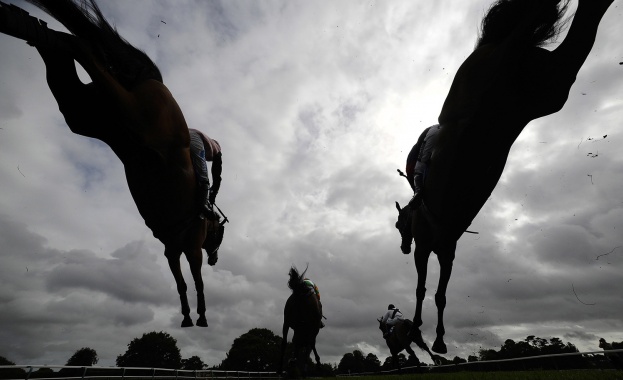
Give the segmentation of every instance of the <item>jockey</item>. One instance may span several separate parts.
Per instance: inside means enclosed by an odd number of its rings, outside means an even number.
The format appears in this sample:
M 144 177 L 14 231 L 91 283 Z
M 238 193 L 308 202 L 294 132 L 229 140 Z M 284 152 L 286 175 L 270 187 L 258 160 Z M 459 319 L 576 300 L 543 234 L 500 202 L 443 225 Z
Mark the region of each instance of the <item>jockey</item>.
M 221 184 L 222 162 L 222 156 L 220 144 L 215 140 L 210 138 L 198 130 L 189 128 L 191 157 L 193 166 L 199 187 L 199 197 L 198 201 L 201 209 L 204 216 L 212 214 L 212 212 L 206 203 L 213 205 Z M 212 178 L 214 183 L 211 188 L 210 186 L 206 161 L 212 161 Z
M 420 136 L 418 140 L 411 150 L 407 158 L 406 171 L 407 178 L 414 192 L 414 196 L 409 203 L 409 206 L 414 209 L 418 207 L 422 199 L 423 188 L 423 183 L 435 143 L 441 126 L 438 124 L 425 129 Z
M 388 309 L 382 318 L 381 323 L 385 325 L 385 331 L 382 337 L 386 339 L 392 334 L 393 328 L 396 324 L 405 319 L 399 309 L 394 306 L 393 304 L 389 304 Z
M 320 310 L 322 317 L 324 317 L 323 313 L 322 312 L 322 305 L 320 301 L 320 293 L 318 288 L 310 279 L 306 278 L 304 278 L 303 283 L 312 291 L 313 291 L 316 296 L 317 297 Z M 321 329 L 325 326 L 321 318 L 320 327 Z

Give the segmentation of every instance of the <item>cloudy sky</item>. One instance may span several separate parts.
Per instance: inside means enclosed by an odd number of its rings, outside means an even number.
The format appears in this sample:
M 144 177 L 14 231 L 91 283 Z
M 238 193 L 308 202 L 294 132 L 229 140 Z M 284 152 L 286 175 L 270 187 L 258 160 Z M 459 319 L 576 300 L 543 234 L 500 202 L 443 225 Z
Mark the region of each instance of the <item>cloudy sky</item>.
M 128 190 L 121 163 L 105 144 L 70 133 L 46 84 L 44 66 L 34 48 L 19 40 L 0 34 L 0 355 L 20 364 L 64 364 L 76 350 L 89 346 L 98 352 L 101 365 L 112 365 L 131 340 L 149 331 L 165 331 L 176 338 L 184 358 L 196 355 L 211 366 L 221 363 L 235 338 L 255 327 L 264 327 L 281 336 L 282 310 L 289 293 L 286 283 L 289 266 L 304 268 L 319 287 L 328 325 L 319 335 L 317 349 L 324 362 L 338 363 L 343 354 L 358 349 L 384 359 L 389 355 L 376 320 L 392 302 L 413 318 L 416 278 L 413 257 L 400 253 L 394 201 L 408 202 L 411 190 L 397 172 L 422 130 L 435 122 L 456 70 L 473 48 L 480 19 L 491 0 L 389 1 L 116 1 L 101 1 L 102 11 L 129 41 L 146 51 L 161 68 L 165 81 L 182 108 L 189 125 L 218 140 L 223 148 L 224 172 L 218 203 L 230 219 L 217 266 L 203 268 L 209 328 L 180 329 L 179 299 L 159 241 L 154 238 L 139 215 Z M 459 241 L 446 311 L 448 357 L 473 355 L 481 348 L 499 348 L 505 339 L 523 340 L 528 335 L 563 338 L 584 351 L 597 350 L 598 337 L 623 341 L 623 149 L 623 47 L 621 43 L 623 2 L 616 0 L 601 24 L 597 42 L 560 113 L 531 122 L 514 145 L 502 180 L 470 228 L 480 234 L 463 236 Z M 437 313 L 433 300 L 439 269 L 434 255 L 430 261 L 422 334 L 432 344 Z M 60 24 L 25 3 L 17 3 L 61 31 Z M 416 350 L 421 360 L 431 361 L 422 351 Z M 192 286 L 188 297 L 195 308 Z

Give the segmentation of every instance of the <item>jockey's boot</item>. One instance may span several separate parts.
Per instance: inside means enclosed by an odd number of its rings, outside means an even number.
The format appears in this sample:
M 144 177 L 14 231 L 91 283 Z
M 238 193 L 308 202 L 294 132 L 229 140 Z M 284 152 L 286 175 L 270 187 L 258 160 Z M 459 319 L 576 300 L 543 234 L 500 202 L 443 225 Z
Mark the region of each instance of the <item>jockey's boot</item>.
M 198 196 L 198 200 L 200 207 L 200 218 L 202 219 L 212 214 L 213 213 L 208 204 L 208 200 L 209 188 L 210 188 L 209 183 L 200 182 L 199 185 Z
M 423 183 L 423 175 L 417 172 L 414 176 L 414 194 L 412 198 L 408 204 L 408 208 L 409 207 L 413 210 L 417 209 L 420 205 L 422 201 Z

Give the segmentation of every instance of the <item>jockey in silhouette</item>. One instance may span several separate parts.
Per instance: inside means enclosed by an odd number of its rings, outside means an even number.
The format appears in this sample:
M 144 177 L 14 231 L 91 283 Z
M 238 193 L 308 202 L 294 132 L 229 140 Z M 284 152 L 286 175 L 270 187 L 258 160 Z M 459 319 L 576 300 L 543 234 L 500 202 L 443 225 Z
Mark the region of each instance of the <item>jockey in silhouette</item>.
M 411 150 L 407 158 L 406 169 L 406 176 L 414 192 L 413 197 L 409 203 L 409 205 L 413 210 L 421 203 L 423 194 L 423 186 L 424 180 L 428 166 L 441 126 L 438 124 L 427 128 L 422 132 L 416 143 Z
M 325 316 L 322 313 L 322 304 L 320 301 L 320 293 L 318 288 L 316 284 L 309 279 L 308 278 L 304 278 L 303 283 L 312 291 L 313 291 L 316 296 L 318 300 L 318 304 L 320 309 L 321 315 Z M 325 326 L 321 319 L 320 326 L 321 329 Z
M 385 326 L 385 330 L 383 336 L 386 340 L 391 334 L 395 325 L 404 319 L 403 315 L 400 310 L 392 304 L 388 304 L 388 309 L 382 317 L 381 322 Z

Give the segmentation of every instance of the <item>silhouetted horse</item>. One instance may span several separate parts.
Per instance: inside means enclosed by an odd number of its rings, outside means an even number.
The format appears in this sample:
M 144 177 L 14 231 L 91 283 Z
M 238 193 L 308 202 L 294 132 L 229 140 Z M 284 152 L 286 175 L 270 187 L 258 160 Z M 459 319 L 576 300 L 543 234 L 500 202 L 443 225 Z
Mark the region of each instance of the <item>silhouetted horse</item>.
M 407 319 L 400 321 L 395 325 L 392 332 L 385 340 L 392 356 L 394 368 L 400 370 L 401 368 L 398 358 L 398 354 L 405 349 L 409 355 L 414 357 L 417 359 L 415 352 L 410 348 L 411 341 L 408 335 L 408 333 L 412 326 L 412 321 Z M 376 320 L 379 322 L 379 328 L 383 333 L 386 331 L 386 327 L 380 318 Z M 436 360 L 434 356 L 428 349 L 427 351 L 435 363 Z
M 431 251 L 436 253 L 440 266 L 440 276 L 435 299 L 438 312 L 436 338 L 432 348 L 434 352 L 445 353 L 443 314 L 446 303 L 446 290 L 451 274 L 457 242 L 476 216 L 494 189 L 503 171 L 511 146 L 524 128 L 531 120 L 557 112 L 563 107 L 576 76 L 593 46 L 599 22 L 613 0 L 580 0 L 568 33 L 563 42 L 552 52 L 539 47 L 557 35 L 569 0 L 554 1 L 532 0 L 501 0 L 494 3 L 483 19 L 480 37 L 475 50 L 463 63 L 458 70 L 438 119 L 440 127 L 424 179 L 422 202 L 414 212 L 395 203 L 399 213 L 397 225 L 402 237 L 401 250 L 405 253 L 410 253 L 411 241 L 415 239 L 414 259 L 418 275 L 414 324 L 410 336 L 419 347 L 426 347 L 420 332 L 422 305 L 426 290 L 427 264 Z
M 145 223 L 165 246 L 165 254 L 176 282 L 184 316 L 182 327 L 193 326 L 186 293 L 187 289 L 180 266 L 180 257 L 183 252 L 189 263 L 197 294 L 198 326 L 207 326 L 201 269 L 202 265 L 202 245 L 207 244 L 208 225 L 218 229 L 218 222 L 199 218 L 202 205 L 189 151 L 190 138 L 188 128 L 181 110 L 162 80 L 160 71 L 147 55 L 124 40 L 106 20 L 94 0 L 83 1 L 61 0 L 27 0 L 63 24 L 72 34 L 61 33 L 47 28 L 46 24 L 31 16 L 20 8 L 0 2 L 0 32 L 22 39 L 36 47 L 45 63 L 48 84 L 71 131 L 77 134 L 98 139 L 108 144 L 123 163 L 130 192 Z M 92 83 L 85 85 L 79 80 L 73 60 L 78 62 L 91 77 Z
M 282 332 L 283 336 L 278 374 L 282 373 L 288 334 L 290 327 L 293 331 L 293 336 L 292 340 L 293 350 L 292 356 L 301 374 L 305 377 L 306 371 L 307 361 L 312 350 L 314 352 L 316 364 L 320 366 L 320 358 L 315 347 L 316 340 L 321 324 L 322 313 L 318 299 L 313 289 L 307 286 L 304 281 L 306 270 L 300 275 L 294 265 L 289 272 L 289 276 L 288 287 L 292 290 L 292 294 L 288 297 L 284 310 L 284 320 Z

